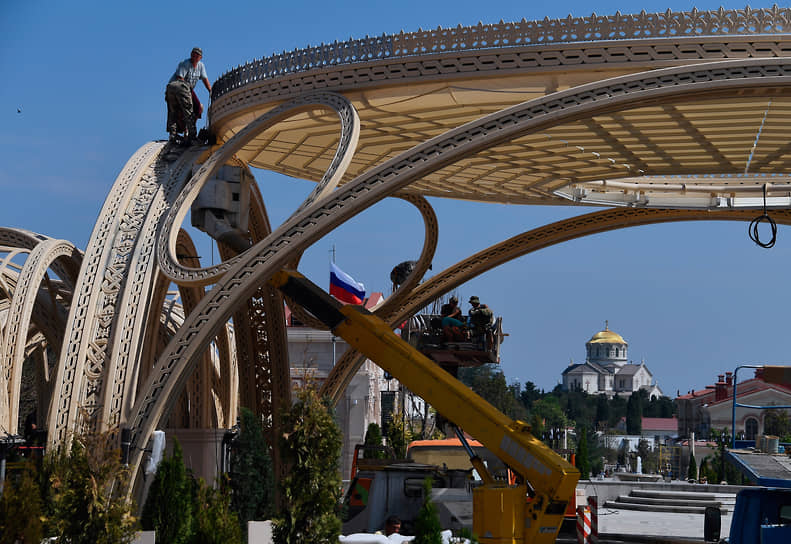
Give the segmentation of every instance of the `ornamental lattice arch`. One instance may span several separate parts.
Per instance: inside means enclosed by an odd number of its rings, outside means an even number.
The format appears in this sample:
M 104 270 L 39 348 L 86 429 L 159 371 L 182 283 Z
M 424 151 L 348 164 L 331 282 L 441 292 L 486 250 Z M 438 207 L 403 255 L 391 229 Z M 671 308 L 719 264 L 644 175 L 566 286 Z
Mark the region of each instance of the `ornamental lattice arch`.
M 79 275 L 53 272 L 67 287 L 58 292 L 65 317 L 55 338 L 60 345 L 46 424 L 50 444 L 61 442 L 80 424 L 102 430 L 126 426 L 132 433 L 132 463 L 139 467 L 152 431 L 172 417 L 196 427 L 227 427 L 240 401 L 275 422 L 279 405 L 290 396 L 283 300 L 264 283 L 283 266 L 297 264 L 302 252 L 339 225 L 386 197 L 402 197 L 420 209 L 427 238 L 415 272 L 377 311 L 394 324 L 425 303 L 486 270 L 531 251 L 583 235 L 661 221 L 753 218 L 765 192 L 779 223 L 791 221 L 791 189 L 786 131 L 791 115 L 791 46 L 788 9 L 649 14 L 486 25 L 380 37 L 328 45 L 255 61 L 223 75 L 215 85 L 210 117 L 219 144 L 209 148 L 189 148 L 175 162 L 165 162 L 162 142 L 147 143 L 130 158 L 108 196 L 81 261 Z M 317 181 L 317 190 L 281 225 L 271 229 L 260 193 L 252 191 L 250 232 L 253 247 L 239 255 L 222 246 L 223 264 L 203 268 L 180 227 L 192 202 L 215 170 L 230 164 L 245 170 L 248 165 Z M 438 223 L 426 196 L 519 204 L 605 205 L 611 208 L 537 229 L 483 250 L 417 286 L 436 250 Z M 37 316 L 47 315 L 40 299 L 14 306 L 10 287 L 0 309 L 18 308 L 31 334 L 5 334 L 3 349 L 13 351 L 35 339 Z M 336 399 L 358 366 L 359 356 L 346 353 L 324 386 Z M 44 262 L 62 263 L 67 247 L 41 239 Z M 1 416 L 9 420 L 16 387 L 5 372 Z M 40 264 L 30 280 L 47 293 Z M 4 274 L 4 284 L 15 286 L 19 273 Z M 179 299 L 167 294 L 178 286 Z

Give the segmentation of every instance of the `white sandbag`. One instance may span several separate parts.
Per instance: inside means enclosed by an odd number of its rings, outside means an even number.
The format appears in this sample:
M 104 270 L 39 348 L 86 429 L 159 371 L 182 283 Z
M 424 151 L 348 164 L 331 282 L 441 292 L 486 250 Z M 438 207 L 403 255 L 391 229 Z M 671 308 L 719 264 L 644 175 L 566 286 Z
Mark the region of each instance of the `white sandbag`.
M 389 544 L 391 541 L 383 535 L 364 533 L 356 533 L 346 536 L 341 535 L 339 538 L 339 543 L 368 544 Z
M 395 533 L 388 536 L 388 543 L 395 543 L 410 542 L 416 538 L 413 536 L 406 536 L 399 534 Z

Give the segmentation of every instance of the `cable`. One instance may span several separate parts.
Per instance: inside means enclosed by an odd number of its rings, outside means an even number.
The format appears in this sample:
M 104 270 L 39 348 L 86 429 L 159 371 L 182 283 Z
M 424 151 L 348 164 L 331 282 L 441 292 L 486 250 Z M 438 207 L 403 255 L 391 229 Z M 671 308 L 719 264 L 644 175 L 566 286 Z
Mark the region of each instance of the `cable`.
M 751 240 L 759 246 L 767 249 L 771 248 L 775 245 L 777 234 L 777 226 L 774 220 L 767 214 L 766 199 L 767 187 L 765 183 L 763 186 L 763 214 L 751 221 L 748 229 L 748 233 Z M 764 221 L 769 224 L 771 231 L 771 236 L 770 240 L 766 242 L 761 242 L 759 234 L 759 226 Z

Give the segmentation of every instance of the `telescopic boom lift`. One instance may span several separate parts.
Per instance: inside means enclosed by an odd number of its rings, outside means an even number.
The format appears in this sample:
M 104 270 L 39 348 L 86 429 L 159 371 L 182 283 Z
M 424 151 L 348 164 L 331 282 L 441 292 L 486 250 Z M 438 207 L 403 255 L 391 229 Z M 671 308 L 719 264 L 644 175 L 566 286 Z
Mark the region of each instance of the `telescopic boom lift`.
M 522 421 L 510 419 L 417 350 L 399 338 L 386 323 L 360 306 L 342 305 L 298 272 L 284 269 L 274 275 L 270 283 L 327 325 L 334 333 L 396 378 L 410 390 L 432 405 L 438 412 L 475 438 L 522 477 L 522 484 L 512 485 L 484 477 L 485 484 L 473 490 L 473 530 L 483 544 L 499 544 L 554 543 L 569 501 L 575 492 L 579 471 L 530 433 L 530 426 Z

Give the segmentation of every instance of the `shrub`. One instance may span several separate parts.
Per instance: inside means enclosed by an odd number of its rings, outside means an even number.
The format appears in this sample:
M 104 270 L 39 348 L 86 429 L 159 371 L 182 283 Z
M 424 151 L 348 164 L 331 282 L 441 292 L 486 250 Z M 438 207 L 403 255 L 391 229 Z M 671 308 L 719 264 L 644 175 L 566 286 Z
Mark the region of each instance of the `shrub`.
M 226 485 L 220 485 L 219 489 L 214 489 L 206 484 L 200 477 L 194 484 L 194 532 L 191 538 L 191 544 L 239 544 L 243 542 L 242 531 L 237 516 L 231 509 L 231 502 L 230 491 Z
M 133 505 L 126 499 L 125 493 L 130 475 L 127 467 L 121 464 L 119 450 L 111 448 L 112 433 L 99 434 L 88 434 L 75 437 L 68 452 L 64 448 L 48 456 L 51 490 L 51 513 L 50 526 L 58 540 L 75 544 L 114 544 L 131 542 L 134 538 L 138 523 L 131 513 Z
M 282 429 L 288 433 L 280 442 L 282 460 L 288 468 L 287 475 L 282 482 L 282 507 L 274 526 L 275 541 L 279 544 L 300 544 L 307 542 L 318 544 L 337 543 L 341 528 L 337 510 L 341 492 L 341 482 L 338 469 L 341 446 L 341 433 L 335 421 L 329 403 L 322 400 L 314 386 L 307 386 L 297 391 L 295 403 L 288 409 L 284 411 Z
M 192 483 L 184 465 L 182 450 L 177 440 L 174 444 L 172 455 L 161 460 L 154 479 L 149 490 L 148 496 L 143 509 L 141 521 L 143 529 L 156 531 L 156 539 L 158 543 L 179 544 L 188 544 L 193 533 L 193 499 L 191 489 Z
M 687 475 L 687 479 L 695 481 L 698 479 L 698 473 L 696 461 L 694 455 L 690 455 L 690 457 Z
M 442 544 L 441 528 L 438 511 L 435 505 L 431 499 L 432 483 L 432 479 L 428 477 L 424 479 L 423 496 L 423 503 L 417 517 L 415 524 L 415 544 Z
M 239 436 L 232 442 L 230 460 L 229 485 L 232 511 L 236 511 L 242 532 L 246 535 L 247 522 L 251 520 L 268 520 L 274 515 L 273 471 L 271 458 L 268 452 L 269 448 L 265 440 L 260 419 L 250 410 L 242 407 Z
M 2 496 L 0 500 L 0 544 L 13 544 L 17 542 L 30 543 L 39 543 L 43 537 L 41 520 L 42 514 L 42 504 L 39 487 L 36 478 L 36 469 L 32 463 L 28 463 L 19 474 L 11 475 L 6 480 Z

